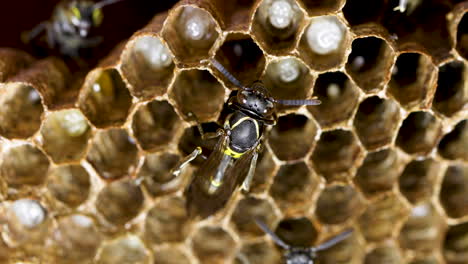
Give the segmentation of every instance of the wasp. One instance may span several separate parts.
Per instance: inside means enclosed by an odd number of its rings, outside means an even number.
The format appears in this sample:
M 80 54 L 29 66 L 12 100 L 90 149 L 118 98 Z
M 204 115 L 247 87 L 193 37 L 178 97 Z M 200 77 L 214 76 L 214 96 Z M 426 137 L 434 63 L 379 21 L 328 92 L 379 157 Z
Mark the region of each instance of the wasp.
M 242 190 L 248 192 L 254 174 L 259 153 L 262 148 L 262 144 L 266 127 L 275 125 L 277 119 L 276 104 L 289 105 L 317 105 L 321 102 L 315 99 L 305 100 L 279 100 L 272 98 L 260 80 L 256 81 L 249 87 L 244 86 L 217 61 L 211 60 L 212 65 L 238 88 L 237 94 L 229 99 L 227 105 L 232 112 L 225 119 L 224 126 L 213 133 L 205 134 L 199 122 L 197 121 L 199 131 L 203 139 L 220 137 L 214 149 L 193 176 L 191 182 L 185 192 L 187 199 L 187 207 L 190 215 L 197 215 L 204 218 L 214 213 L 223 207 L 227 202 L 237 186 L 241 185 Z M 198 147 L 175 167 L 172 173 L 177 177 L 185 166 L 201 154 L 202 150 Z
M 93 48 L 102 42 L 102 36 L 90 36 L 91 31 L 101 25 L 103 18 L 102 7 L 119 2 L 124 0 L 105 0 L 96 3 L 86 0 L 81 1 L 75 0 L 64 0 L 55 7 L 51 20 L 40 23 L 30 31 L 22 35 L 24 43 L 29 43 L 45 30 L 46 36 L 47 44 L 50 49 L 56 49 L 62 55 L 78 59 L 80 50 L 84 49 Z
M 348 237 L 354 231 L 351 229 L 347 230 L 326 241 L 319 245 L 315 247 L 304 248 L 300 247 L 294 247 L 286 243 L 276 235 L 273 231 L 269 229 L 265 223 L 260 220 L 256 218 L 255 221 L 258 226 L 267 234 L 271 237 L 276 244 L 286 250 L 284 257 L 287 264 L 314 264 L 314 260 L 317 256 L 317 252 L 325 250 L 330 248 Z

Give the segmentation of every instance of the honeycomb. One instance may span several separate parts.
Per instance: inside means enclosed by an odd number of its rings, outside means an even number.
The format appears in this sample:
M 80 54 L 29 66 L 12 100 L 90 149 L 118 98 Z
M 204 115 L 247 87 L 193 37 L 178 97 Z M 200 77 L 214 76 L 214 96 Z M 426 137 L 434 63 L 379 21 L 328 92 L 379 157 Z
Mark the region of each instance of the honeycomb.
M 152 263 L 156 264 L 215 263 L 282 263 L 282 251 L 252 220 L 260 217 L 286 242 L 294 246 L 312 246 L 350 227 L 354 228 L 354 235 L 318 255 L 318 263 L 366 263 L 468 264 L 468 82 L 468 1 L 454 0 L 408 1 L 406 12 L 394 11 L 400 1 L 390 0 L 260 0 L 256 1 L 182 0 L 168 12 L 155 15 L 148 25 L 120 44 L 83 78 L 78 78 L 60 58 L 36 59 L 22 51 L 9 48 L 0 48 L 0 263 Z M 197 158 L 177 179 L 168 172 L 198 145 L 208 155 L 217 140 L 202 140 L 190 112 L 197 116 L 205 130 L 214 132 L 227 113 L 226 101 L 236 87 L 208 62 L 214 57 L 245 85 L 260 78 L 276 99 L 302 99 L 316 97 L 323 102 L 318 106 L 279 106 L 279 122 L 268 130 L 249 193 L 235 192 L 226 207 L 207 219 L 189 218 L 183 193 L 192 174 L 204 161 Z

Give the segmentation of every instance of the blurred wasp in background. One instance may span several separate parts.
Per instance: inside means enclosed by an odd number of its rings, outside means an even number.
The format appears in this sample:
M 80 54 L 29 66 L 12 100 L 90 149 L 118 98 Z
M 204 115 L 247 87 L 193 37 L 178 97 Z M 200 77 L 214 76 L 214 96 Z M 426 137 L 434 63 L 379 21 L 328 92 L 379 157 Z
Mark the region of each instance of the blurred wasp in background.
M 314 260 L 317 256 L 317 252 L 325 250 L 330 248 L 350 236 L 353 231 L 352 229 L 347 230 L 326 241 L 319 245 L 315 247 L 304 248 L 298 247 L 294 247 L 286 243 L 276 235 L 273 231 L 269 229 L 265 223 L 260 220 L 256 218 L 255 220 L 258 226 L 267 234 L 271 237 L 276 244 L 286 250 L 284 257 L 286 261 L 286 264 L 314 264 Z
M 237 186 L 241 184 L 244 191 L 248 192 L 254 174 L 259 153 L 262 147 L 263 135 L 266 127 L 274 125 L 277 121 L 276 104 L 291 105 L 320 105 L 320 100 L 278 100 L 271 97 L 261 81 L 256 81 L 249 87 L 244 86 L 217 61 L 213 59 L 211 62 L 213 66 L 235 85 L 239 88 L 237 95 L 231 97 L 228 101 L 228 107 L 234 111 L 227 116 L 223 128 L 219 128 L 216 133 L 205 134 L 197 119 L 198 127 L 203 139 L 220 137 L 213 151 L 195 173 L 190 184 L 185 192 L 187 200 L 187 208 L 190 215 L 197 215 L 204 218 L 221 209 L 227 202 Z M 176 176 L 180 174 L 182 169 L 198 156 L 201 155 L 202 149 L 198 147 L 175 167 L 172 172 Z
M 114 4 L 124 0 L 105 0 L 96 3 L 86 0 L 64 0 L 55 7 L 52 17 L 49 21 L 45 21 L 39 24 L 30 31 L 22 34 L 22 38 L 23 42 L 28 43 L 37 38 L 42 32 L 46 32 L 46 40 L 49 49 L 57 50 L 61 55 L 70 57 L 74 59 L 79 59 L 81 49 L 88 49 L 96 46 L 103 41 L 101 36 L 91 36 L 92 30 L 100 26 L 103 19 L 103 15 L 102 8 L 108 5 Z

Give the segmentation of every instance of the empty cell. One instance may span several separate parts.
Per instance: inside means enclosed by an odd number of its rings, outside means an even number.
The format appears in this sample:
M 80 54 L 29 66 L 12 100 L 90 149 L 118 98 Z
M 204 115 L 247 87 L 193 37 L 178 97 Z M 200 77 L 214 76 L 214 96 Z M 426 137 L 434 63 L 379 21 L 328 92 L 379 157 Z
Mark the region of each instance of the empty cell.
M 359 106 L 358 110 L 354 119 L 354 125 L 356 128 L 357 135 L 362 143 L 367 149 L 372 150 L 382 147 L 391 143 L 396 132 L 400 118 L 400 111 L 398 105 L 391 100 L 382 99 L 376 96 L 374 96 L 364 100 Z
M 452 131 L 444 136 L 440 142 L 438 148 L 439 154 L 443 157 L 447 159 L 453 160 L 458 159 L 468 161 L 468 120 L 464 120 L 459 122 Z
M 192 248 L 195 255 L 201 263 L 209 263 L 218 264 L 224 263 L 234 255 L 236 248 L 236 244 L 233 238 L 223 229 L 219 227 L 213 226 L 206 226 L 198 229 L 192 238 Z
M 327 127 L 347 120 L 351 117 L 358 102 L 359 93 L 357 89 L 343 72 L 329 72 L 320 74 L 315 84 L 314 91 L 314 95 L 322 102 L 321 105 L 308 107 L 308 110 L 311 112 L 322 127 Z
M 225 92 L 222 86 L 208 71 L 202 70 L 187 70 L 179 73 L 179 74 L 176 78 L 173 88 L 169 95 L 171 99 L 175 100 L 176 107 L 186 121 L 195 121 L 193 115 L 201 122 L 205 122 L 215 118 L 218 115 L 222 108 L 224 101 Z
M 257 9 L 254 18 L 252 26 L 252 32 L 257 38 L 261 46 L 270 54 L 284 54 L 289 52 L 294 48 L 296 41 L 304 22 L 304 15 L 295 1 L 291 0 L 264 0 Z
M 44 109 L 41 100 L 41 96 L 33 87 L 19 83 L 8 83 L 0 87 L 0 135 L 9 139 L 18 138 L 27 138 L 33 136 L 34 133 L 39 130 L 41 123 L 41 119 Z
M 350 41 L 349 33 L 347 28 L 337 16 L 330 15 L 328 16 L 320 16 L 312 18 L 308 27 L 304 31 L 299 43 L 298 50 L 301 57 L 313 70 L 320 71 L 325 71 L 342 66 L 346 62 L 345 54 Z
M 398 248 L 392 245 L 388 245 L 390 246 L 384 246 L 378 247 L 369 252 L 365 257 L 364 262 L 364 264 L 372 264 L 376 263 L 385 264 L 396 264 L 403 263 L 403 259 L 401 253 Z
M 159 37 L 147 35 L 138 37 L 127 45 L 126 50 L 122 56 L 122 64 L 121 68 L 123 73 L 123 77 L 131 84 L 131 93 L 138 98 L 149 99 L 156 96 L 160 96 L 164 94 L 174 74 L 173 54 L 166 45 Z
M 175 191 L 181 188 L 183 175 L 176 179 L 175 180 L 175 176 L 170 171 L 176 166 L 180 159 L 179 155 L 168 152 L 157 153 L 152 153 L 145 156 L 143 165 L 138 173 L 137 178 L 143 179 L 143 184 L 149 193 L 154 196 L 161 196 Z
M 259 263 L 266 263 L 279 264 L 283 263 L 282 256 L 280 252 L 272 243 L 268 243 L 265 241 L 258 242 L 248 242 L 243 244 L 241 250 L 237 255 L 234 264 L 244 264 L 249 263 L 254 264 Z
M 235 77 L 245 86 L 250 86 L 255 81 L 259 79 L 264 70 L 265 64 L 265 58 L 263 52 L 249 35 L 238 33 L 234 33 L 227 35 L 226 40 L 216 53 L 215 58 L 218 61 Z M 221 74 L 215 71 L 216 76 L 225 82 L 223 83 L 228 87 L 238 89 L 234 85 Z
M 47 187 L 49 191 L 53 196 L 56 199 L 70 207 L 77 207 L 85 201 L 87 200 L 91 186 L 90 177 L 87 171 L 81 165 L 61 165 L 63 166 L 54 167 L 49 170 L 47 178 Z
M 396 182 L 399 175 L 398 171 L 399 165 L 399 161 L 397 153 L 393 149 L 387 148 L 379 151 L 368 153 L 362 165 L 358 169 L 354 180 L 363 192 L 365 194 L 369 196 L 379 194 L 391 190 Z
M 403 53 L 399 55 L 392 71 L 392 77 L 390 81 L 388 90 L 390 94 L 404 106 L 409 108 L 420 105 L 425 106 L 429 105 L 431 98 L 428 97 L 434 93 L 430 90 L 435 86 L 437 76 L 436 73 L 436 68 L 429 57 L 425 55 L 417 53 Z
M 93 138 L 91 147 L 86 158 L 93 166 L 102 178 L 107 179 L 117 179 L 130 174 L 135 170 L 137 161 L 137 148 L 134 141 L 124 129 L 110 129 L 99 131 Z
M 182 242 L 187 236 L 190 231 L 191 225 L 189 218 L 185 209 L 185 199 L 178 197 L 166 197 L 161 200 L 157 201 L 150 211 L 148 213 L 145 220 L 145 238 L 152 243 L 156 244 L 160 244 L 168 242 Z
M 387 42 L 380 38 L 374 37 L 366 37 L 355 39 L 352 44 L 352 51 L 348 57 L 348 60 L 346 66 L 346 70 L 357 85 L 366 92 L 374 92 L 383 89 L 386 84 L 389 77 L 394 58 L 394 54 Z
M 346 1 L 342 0 L 300 0 L 309 15 L 312 16 L 322 15 L 330 13 L 334 13 L 338 11 L 342 8 Z
M 174 10 L 166 20 L 163 30 L 162 35 L 164 39 L 168 44 L 177 59 L 184 64 L 192 64 L 199 63 L 200 60 L 208 58 L 212 47 L 219 35 L 220 30 L 212 15 L 205 10 L 194 6 L 179 6 Z
M 318 199 L 315 213 L 320 221 L 326 224 L 339 224 L 356 217 L 363 209 L 363 203 L 357 191 L 350 186 L 337 185 L 327 187 L 323 190 Z
M 150 264 L 150 251 L 146 248 L 144 244 L 138 236 L 132 235 L 127 235 L 104 243 L 100 249 L 99 253 L 96 260 L 96 264 L 123 264 L 127 263 Z
M 386 6 L 384 1 L 377 1 L 355 0 L 347 0 L 345 5 L 343 8 L 343 12 L 344 16 L 351 26 L 354 26 L 358 25 L 377 20 L 381 16 L 385 10 Z
M 415 204 L 419 202 L 429 200 L 433 194 L 436 179 L 439 173 L 440 166 L 439 163 L 431 159 L 426 159 L 422 160 L 414 160 L 407 164 L 399 178 L 399 185 L 400 191 L 411 203 Z
M 172 141 L 181 124 L 181 121 L 171 105 L 166 101 L 156 101 L 156 100 L 144 105 L 140 106 L 136 112 L 132 120 L 132 129 L 136 138 L 143 150 L 152 151 L 158 150 L 164 147 Z
M 153 250 L 154 258 L 154 264 L 190 264 L 191 262 L 189 258 L 186 253 L 185 253 L 179 248 L 171 246 L 168 247 L 160 248 Z
M 309 209 L 312 202 L 311 197 L 318 185 L 318 180 L 308 168 L 304 162 L 288 165 L 283 165 L 278 171 L 270 188 L 270 194 L 273 198 L 280 209 L 287 215 L 305 214 Z
M 354 230 L 354 234 L 352 234 L 347 238 L 330 248 L 319 253 L 317 259 L 317 263 L 330 264 L 339 264 L 360 263 L 363 255 L 364 247 L 360 244 Z M 331 234 L 325 236 L 327 237 L 320 241 L 324 243 L 327 239 L 331 239 L 333 235 Z M 339 233 L 334 234 L 338 235 Z
M 128 180 L 124 180 L 122 181 L 115 181 L 108 184 L 99 192 L 95 204 L 97 211 L 110 223 L 121 226 L 138 215 L 143 205 L 144 197 L 140 187 L 135 184 L 134 181 Z
M 443 244 L 443 253 L 445 261 L 450 264 L 462 264 L 468 262 L 468 246 L 466 242 L 468 238 L 468 222 L 463 222 L 456 225 L 450 226 L 447 232 L 446 232 Z
M 211 154 L 219 138 L 214 138 L 203 140 L 196 125 L 191 127 L 186 128 L 179 142 L 178 147 L 181 152 L 183 156 L 185 156 L 191 153 L 198 147 L 202 147 L 202 154 L 207 157 Z M 212 122 L 213 123 L 205 123 L 201 124 L 203 129 L 204 133 L 211 133 L 216 131 L 216 130 L 221 127 L 217 124 Z M 205 160 L 201 157 L 197 157 L 191 164 L 197 165 L 201 165 L 201 163 Z
M 85 155 L 88 145 L 88 141 L 91 136 L 91 128 L 85 116 L 78 109 L 69 109 L 50 113 L 46 118 L 42 126 L 40 131 L 42 139 L 40 142 L 44 150 L 55 163 L 60 163 L 78 161 Z
M 78 103 L 81 110 L 83 112 L 93 125 L 99 128 L 106 128 L 112 126 L 119 126 L 123 125 L 127 118 L 132 102 L 132 98 L 126 86 L 117 70 L 113 69 L 107 69 L 105 70 L 97 70 L 89 73 L 79 96 Z
M 315 136 L 317 132 L 317 128 L 314 122 L 310 120 L 305 116 L 301 115 L 291 114 L 279 118 L 277 124 L 272 129 L 269 135 L 268 142 L 275 155 L 281 160 L 297 160 L 303 158 L 310 150 L 315 140 Z
M 1 156 L 0 173 L 2 177 L 11 188 L 19 188 L 28 185 L 36 186 L 37 185 L 41 185 L 45 181 L 49 167 L 49 161 L 45 155 L 40 150 L 33 146 L 28 144 L 25 144 L 3 149 Z
M 53 231 L 52 240 L 53 258 L 56 263 L 89 263 L 93 260 L 102 241 L 102 235 L 98 230 L 97 226 L 92 218 L 88 216 L 80 214 L 74 214 L 61 217 L 58 220 L 57 226 Z
M 400 232 L 399 240 L 401 248 L 422 251 L 429 251 L 433 250 L 435 245 L 440 245 L 443 234 L 442 220 L 432 205 L 428 204 L 419 204 L 413 208 L 409 217 L 404 224 Z
M 466 194 L 468 190 L 468 167 L 461 165 L 453 165 L 448 167 L 443 179 L 442 186 L 440 192 L 440 201 L 446 212 L 449 217 L 456 218 L 466 216 L 468 213 L 468 200 Z
M 402 202 L 394 194 L 390 194 L 377 198 L 379 199 L 373 201 L 367 208 L 365 212 L 359 218 L 358 223 L 366 240 L 369 241 L 381 241 L 385 239 L 390 238 L 395 229 L 399 226 L 408 214 L 407 210 Z
M 277 220 L 277 217 L 275 213 L 272 205 L 267 200 L 254 198 L 255 197 L 248 197 L 243 199 L 238 202 L 234 211 L 232 215 L 231 221 L 240 235 L 244 237 L 255 236 L 260 236 L 265 233 L 255 224 L 254 219 L 258 218 L 262 221 L 268 224 L 271 224 Z
M 468 104 L 468 86 L 466 85 L 468 81 L 468 74 L 467 69 L 464 63 L 460 61 L 453 61 L 440 67 L 439 68 L 437 87 L 433 103 L 433 108 L 444 115 L 449 117 L 462 110 L 464 106 Z
M 398 146 L 406 152 L 410 154 L 427 154 L 432 150 L 439 140 L 441 132 L 441 124 L 436 118 L 429 113 L 420 111 L 421 112 L 414 112 L 408 115 L 400 127 L 396 141 L 397 146 Z
M 314 167 L 318 173 L 325 177 L 329 181 L 345 178 L 349 176 L 351 170 L 355 165 L 355 163 L 362 154 L 362 150 L 359 146 L 355 137 L 350 131 L 342 130 L 336 130 L 332 131 L 324 132 L 321 136 L 315 148 L 311 157 Z
M 286 218 L 279 222 L 276 228 L 275 232 L 283 241 L 289 245 L 296 247 L 308 247 L 313 246 L 314 242 L 317 240 L 318 234 L 317 230 L 309 219 L 304 217 L 297 218 Z
M 467 14 L 465 10 L 465 13 L 459 23 L 457 28 L 456 37 L 457 38 L 456 49 L 461 56 L 466 59 L 468 59 L 468 12 Z

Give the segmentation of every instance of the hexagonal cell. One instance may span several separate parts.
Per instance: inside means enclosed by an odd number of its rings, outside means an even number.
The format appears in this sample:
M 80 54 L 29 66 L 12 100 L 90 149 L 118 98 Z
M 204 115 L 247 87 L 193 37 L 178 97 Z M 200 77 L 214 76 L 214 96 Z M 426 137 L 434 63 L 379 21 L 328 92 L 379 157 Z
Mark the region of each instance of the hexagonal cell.
M 145 35 L 132 40 L 126 47 L 127 50 L 123 53 L 121 69 L 124 76 L 131 86 L 130 90 L 133 95 L 139 98 L 145 99 L 149 99 L 155 96 L 160 96 L 164 94 L 174 74 L 174 70 L 173 55 L 164 42 L 158 37 L 149 35 Z
M 236 248 L 236 244 L 233 238 L 226 231 L 219 227 L 213 226 L 204 226 L 197 230 L 197 231 L 192 238 L 192 247 L 194 253 L 201 263 L 227 263 L 226 261 L 232 257 Z
M 345 62 L 350 39 L 349 33 L 347 28 L 341 20 L 337 16 L 331 15 L 325 16 L 312 17 L 309 25 L 304 31 L 299 43 L 298 50 L 301 57 L 311 68 L 317 71 L 325 71 L 342 66 Z
M 347 72 L 360 88 L 366 92 L 374 92 L 383 89 L 387 81 L 390 76 L 391 68 L 393 64 L 394 57 L 394 53 L 387 43 L 387 42 L 380 38 L 374 37 L 366 37 L 355 39 L 352 44 L 352 51 L 348 58 L 348 61 L 346 67 Z
M 391 194 L 380 197 L 367 207 L 366 211 L 359 217 L 359 225 L 364 236 L 369 241 L 379 241 L 390 237 L 394 231 L 405 218 L 408 213 L 403 203 L 395 195 Z
M 272 155 L 266 148 L 259 156 L 257 162 L 255 173 L 251 184 L 250 193 L 263 193 L 268 188 L 274 173 L 277 167 L 272 157 Z
M 179 142 L 178 147 L 181 152 L 183 156 L 185 156 L 193 152 L 193 150 L 199 146 L 202 147 L 202 153 L 207 157 L 210 155 L 219 139 L 215 138 L 204 140 L 202 139 L 197 126 L 193 126 L 186 129 L 185 130 Z M 205 133 L 215 132 L 220 126 L 215 123 L 202 123 L 202 127 Z M 191 164 L 197 165 L 201 165 L 204 159 L 198 156 Z
M 40 144 L 44 150 L 55 163 L 60 163 L 76 161 L 80 160 L 85 154 L 88 144 L 88 140 L 91 136 L 91 130 L 88 122 L 82 113 L 76 109 L 69 109 L 50 113 L 46 118 L 40 130 L 41 136 Z
M 145 238 L 152 243 L 157 244 L 168 242 L 182 242 L 187 236 L 191 227 L 186 209 L 185 200 L 179 197 L 165 197 L 161 200 L 157 201 L 152 209 L 147 214 L 145 222 Z
M 18 188 L 27 185 L 40 185 L 45 181 L 49 165 L 49 161 L 45 155 L 40 150 L 33 146 L 28 144 L 13 146 L 9 148 L 5 147 L 2 152 L 1 159 L 2 161 L 0 165 L 0 173 L 2 177 L 7 183 L 9 187 Z
M 463 15 L 463 16 L 458 25 L 456 38 L 457 36 L 457 43 L 456 48 L 459 54 L 466 59 L 468 59 L 468 12 Z
M 243 85 L 248 86 L 254 81 L 258 80 L 264 69 L 265 65 L 265 58 L 263 52 L 251 38 L 248 34 L 234 33 L 227 36 L 225 41 L 217 52 L 215 57 L 226 69 L 228 71 L 240 81 Z M 228 87 L 233 87 L 237 89 L 234 85 L 221 74 L 215 71 L 215 73 L 219 79 L 223 80 L 225 85 Z
M 399 241 L 402 248 L 425 251 L 430 251 L 434 249 L 435 245 L 439 245 L 441 241 L 443 233 L 442 225 L 443 221 L 437 213 L 434 207 L 429 204 L 420 204 L 412 209 L 412 212 L 400 231 Z
M 344 5 L 346 1 L 342 0 L 324 0 L 326 1 L 320 0 L 300 0 L 310 17 L 311 16 L 316 16 L 321 15 L 338 12 L 343 6 Z
M 312 202 L 310 196 L 316 189 L 318 184 L 318 180 L 304 163 L 300 162 L 295 164 L 283 165 L 276 174 L 274 181 L 270 189 L 270 194 L 284 214 L 289 215 L 306 214 L 310 207 Z
M 57 226 L 53 231 L 52 236 L 53 256 L 55 263 L 91 263 L 91 262 L 96 254 L 102 240 L 102 236 L 99 232 L 93 219 L 85 215 L 77 214 L 59 217 Z
M 132 129 L 136 138 L 142 149 L 149 151 L 154 151 L 164 147 L 172 141 L 177 131 L 181 124 L 181 121 L 171 105 L 166 101 L 156 101 L 156 100 L 144 105 L 140 106 L 136 112 L 132 120 Z
M 21 83 L 7 83 L 0 88 L 0 135 L 10 139 L 17 138 L 27 138 L 32 136 L 35 132 L 39 130 L 41 123 L 41 119 L 44 109 L 42 105 L 40 94 L 32 87 Z
M 140 239 L 140 238 L 134 235 L 125 235 L 127 236 L 120 237 L 114 240 L 108 242 L 104 244 L 101 248 L 96 261 L 97 264 L 121 264 L 128 263 L 149 264 L 151 259 L 150 255 L 150 251 L 148 250 Z
M 376 96 L 374 96 L 364 100 L 360 105 L 354 119 L 354 124 L 358 136 L 363 145 L 369 150 L 373 150 L 391 143 L 394 135 L 399 124 L 400 112 L 398 105 L 390 100 L 382 99 Z
M 178 180 L 175 182 L 173 182 L 175 176 L 170 172 L 177 164 L 180 159 L 179 155 L 167 152 L 161 153 L 155 153 L 149 154 L 145 156 L 143 165 L 138 173 L 137 178 L 143 178 L 143 183 L 146 189 L 151 195 L 156 196 L 160 196 L 175 191 L 181 187 Z M 178 176 L 182 179 L 184 177 Z
M 389 83 L 388 92 L 404 106 L 409 108 L 420 105 L 427 106 L 431 100 L 429 97 L 432 93 L 430 88 L 435 86 L 436 77 L 436 68 L 433 64 L 430 57 L 419 53 L 403 53 L 398 56 L 392 72 L 392 77 Z
M 123 125 L 127 118 L 132 102 L 132 98 L 126 86 L 117 70 L 113 69 L 108 69 L 104 70 L 97 70 L 88 74 L 87 79 L 80 93 L 78 103 L 81 110 L 88 118 L 92 124 L 99 128 L 104 128 L 112 126 L 119 126 Z
M 363 203 L 358 192 L 352 186 L 338 185 L 326 187 L 319 196 L 315 213 L 320 221 L 326 224 L 339 224 L 357 216 L 363 210 Z
M 277 219 L 273 206 L 266 200 L 262 199 L 258 199 L 253 197 L 246 197 L 238 202 L 232 216 L 231 220 L 239 235 L 244 237 L 255 236 L 259 236 L 265 233 L 255 224 L 254 219 L 257 218 L 270 225 Z
M 321 136 L 315 148 L 311 157 L 311 160 L 317 172 L 321 174 L 329 181 L 346 178 L 349 175 L 350 171 L 355 165 L 356 160 L 361 156 L 362 150 L 358 144 L 356 138 L 350 131 L 342 130 L 337 130 L 324 132 Z
M 194 114 L 200 122 L 204 122 L 212 120 L 218 115 L 222 108 L 224 101 L 225 92 L 222 86 L 208 71 L 202 70 L 187 70 L 179 73 L 179 74 L 176 78 L 173 88 L 169 95 L 171 99 L 175 101 L 176 106 L 183 118 L 188 121 L 192 121 L 193 117 L 189 117 L 189 113 Z
M 440 193 L 440 199 L 441 203 L 445 210 L 448 216 L 453 217 L 460 217 L 464 216 L 468 214 L 468 201 L 466 198 L 466 193 L 468 190 L 468 166 L 458 165 L 451 165 L 447 170 L 444 176 Z
M 444 136 L 440 142 L 438 148 L 439 154 L 443 157 L 447 159 L 453 160 L 458 159 L 468 161 L 468 119 L 465 119 L 457 124 L 453 130 L 449 133 Z
M 340 72 L 329 72 L 319 75 L 319 76 L 315 84 L 314 93 L 322 103 L 317 106 L 309 106 L 308 109 L 311 112 L 323 128 L 349 119 L 353 113 L 358 101 L 359 94 L 356 87 L 352 83 L 344 73 Z
M 468 245 L 465 243 L 468 238 L 468 222 L 464 222 L 453 226 L 450 226 L 445 236 L 443 244 L 443 254 L 446 261 L 450 264 L 460 264 L 467 263 L 468 259 Z
M 288 161 L 302 159 L 310 150 L 314 142 L 317 129 L 315 123 L 303 115 L 290 114 L 279 118 L 277 124 L 272 129 L 268 138 L 268 142 L 275 155 L 281 160 L 285 160 Z
M 272 62 L 268 64 L 263 80 L 265 85 L 271 93 L 272 96 L 277 99 L 305 99 L 309 97 L 312 91 L 311 87 L 314 81 L 314 78 L 311 74 L 309 69 L 299 60 L 293 57 L 287 57 Z M 277 108 L 280 113 L 289 110 L 298 108 L 298 106 L 292 106 L 278 105 Z M 277 0 L 280 1 L 284 0 Z
M 87 160 L 92 164 L 101 177 L 105 179 L 117 179 L 125 176 L 131 174 L 136 167 L 137 159 L 137 148 L 133 139 L 128 134 L 126 130 L 122 129 L 109 129 L 100 131 L 94 136 L 91 147 L 87 156 Z
M 308 218 L 302 217 L 296 218 L 287 218 L 278 223 L 275 232 L 281 239 L 289 245 L 297 247 L 309 247 L 313 245 L 313 242 L 318 238 L 318 233 L 316 229 L 312 223 Z
M 272 244 L 264 241 L 259 242 L 244 243 L 240 251 L 237 255 L 234 264 L 257 264 L 264 263 L 279 264 L 283 263 L 281 254 Z
M 267 53 L 272 54 L 284 54 L 289 52 L 294 48 L 303 23 L 304 15 L 295 1 L 289 0 L 264 0 L 260 5 L 256 11 L 252 27 L 252 32 L 257 38 Z
M 212 47 L 219 35 L 220 30 L 216 22 L 210 13 L 205 10 L 198 7 L 186 5 L 188 6 L 180 6 L 171 12 L 165 23 L 162 35 L 178 60 L 185 64 L 195 64 L 200 62 L 200 60 L 208 58 Z
M 414 160 L 408 164 L 406 166 L 399 179 L 399 185 L 400 191 L 411 203 L 415 204 L 421 201 L 429 200 L 432 196 L 434 191 L 434 187 L 436 179 L 439 173 L 440 166 L 437 162 L 431 159 L 425 159 L 423 160 Z
M 423 155 L 429 153 L 433 148 L 439 139 L 441 132 L 441 124 L 436 118 L 429 113 L 420 111 L 421 112 L 414 112 L 408 115 L 400 127 L 396 141 L 397 146 L 398 146 L 406 152 L 410 154 L 419 154 Z
M 368 153 L 363 163 L 358 169 L 354 180 L 363 192 L 364 194 L 369 196 L 391 190 L 399 175 L 398 172 L 399 162 L 397 153 L 389 148 L 384 150 Z
M 433 102 L 433 108 L 439 112 L 449 117 L 453 115 L 457 112 L 463 109 L 463 108 L 468 102 L 468 92 L 466 88 L 468 70 L 464 63 L 460 61 L 453 61 L 440 67 L 438 75 L 437 88 Z
M 76 207 L 83 203 L 88 197 L 91 185 L 89 173 L 80 165 L 65 165 L 56 167 L 50 169 L 48 173 L 47 187 L 49 191 L 54 197 L 56 199 L 71 207 Z
M 328 249 L 318 253 L 317 263 L 330 264 L 342 264 L 357 263 L 361 263 L 363 254 L 363 247 L 358 240 L 356 234 L 351 234 L 349 237 Z M 327 239 L 331 239 L 332 235 L 329 235 Z M 334 234 L 338 235 L 339 233 Z
M 173 246 L 168 246 L 170 247 L 160 248 L 156 249 L 153 251 L 155 256 L 153 264 L 190 264 L 191 262 L 188 256 L 181 250 L 180 249 Z
M 396 264 L 403 263 L 403 258 L 398 248 L 392 245 L 388 245 L 390 246 L 384 246 L 378 247 L 374 249 L 366 255 L 364 260 L 364 264 L 373 264 L 377 263 L 384 264 Z
M 124 225 L 124 224 L 138 215 L 143 205 L 144 197 L 140 187 L 136 185 L 134 181 L 128 180 L 117 181 L 107 184 L 99 193 L 95 202 L 95 206 L 99 213 L 109 222 L 116 225 Z

